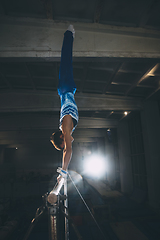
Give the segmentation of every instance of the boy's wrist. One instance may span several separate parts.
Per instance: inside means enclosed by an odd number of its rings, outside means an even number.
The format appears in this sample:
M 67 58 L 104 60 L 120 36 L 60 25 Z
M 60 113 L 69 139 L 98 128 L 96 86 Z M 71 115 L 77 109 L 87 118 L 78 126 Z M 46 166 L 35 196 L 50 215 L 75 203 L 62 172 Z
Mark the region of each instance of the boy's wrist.
M 61 168 L 61 172 L 65 174 L 67 174 L 67 171 L 66 171 L 62 169 Z
M 58 167 L 57 171 L 63 178 L 67 178 L 67 171 L 63 170 L 62 168 Z

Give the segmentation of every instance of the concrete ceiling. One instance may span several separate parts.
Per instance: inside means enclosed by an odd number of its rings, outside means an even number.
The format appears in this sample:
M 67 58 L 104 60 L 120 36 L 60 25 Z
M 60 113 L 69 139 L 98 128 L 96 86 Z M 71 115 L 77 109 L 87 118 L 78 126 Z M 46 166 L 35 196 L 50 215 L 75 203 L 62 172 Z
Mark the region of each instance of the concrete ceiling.
M 68 1 L 64 0 L 54 1 L 50 0 L 18 1 L 5 0 L 0 3 L 0 103 L 0 144 L 10 146 L 34 139 L 35 142 L 41 135 L 44 139 L 48 139 L 51 132 L 57 129 L 60 105 L 58 96 L 56 92 L 60 60 L 60 53 L 64 32 L 70 23 L 74 24 L 76 31 L 73 52 L 73 65 L 74 77 L 77 87 L 76 99 L 79 110 L 80 120 L 77 130 L 79 139 L 85 142 L 85 137 L 81 138 L 80 131 L 84 137 L 87 128 L 93 129 L 88 134 L 86 139 L 97 136 L 95 130 L 101 128 L 115 128 L 125 116 L 124 111 L 131 113 L 143 109 L 143 102 L 150 100 L 160 101 L 160 2 L 155 0 L 118 1 L 90 0 L 80 1 L 76 0 Z M 18 138 L 18 132 L 24 133 Z

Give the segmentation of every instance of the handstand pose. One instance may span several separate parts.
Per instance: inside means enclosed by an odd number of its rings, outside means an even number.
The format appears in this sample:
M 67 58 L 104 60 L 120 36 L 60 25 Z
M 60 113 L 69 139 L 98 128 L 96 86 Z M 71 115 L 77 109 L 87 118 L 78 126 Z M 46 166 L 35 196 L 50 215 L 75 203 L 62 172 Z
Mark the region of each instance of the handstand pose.
M 61 101 L 60 121 L 60 125 L 59 126 L 60 130 L 57 132 L 53 133 L 51 137 L 51 141 L 55 148 L 59 150 L 63 150 L 62 168 L 58 168 L 57 172 L 61 173 L 60 174 L 58 178 L 64 177 L 64 179 L 67 175 L 67 170 L 72 154 L 72 144 L 73 140 L 72 133 L 74 130 L 78 122 L 78 111 L 77 106 L 75 102 L 74 95 L 76 91 L 76 86 L 73 78 L 72 55 L 73 42 L 75 31 L 73 27 L 73 25 L 70 25 L 66 32 L 64 33 L 64 37 L 62 49 L 61 54 L 61 61 L 59 75 L 58 93 L 60 97 Z

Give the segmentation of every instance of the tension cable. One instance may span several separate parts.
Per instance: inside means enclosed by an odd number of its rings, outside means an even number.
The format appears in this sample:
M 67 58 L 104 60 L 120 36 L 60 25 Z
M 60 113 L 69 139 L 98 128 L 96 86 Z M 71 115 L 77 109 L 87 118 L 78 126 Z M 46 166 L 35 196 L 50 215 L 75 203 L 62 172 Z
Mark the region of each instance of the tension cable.
M 95 223 L 100 231 L 104 239 L 106 239 L 106 238 L 98 223 L 92 213 L 84 199 L 77 187 L 74 182 L 69 173 L 68 174 L 68 175 L 73 184 L 79 195 L 83 202 L 90 214 Z

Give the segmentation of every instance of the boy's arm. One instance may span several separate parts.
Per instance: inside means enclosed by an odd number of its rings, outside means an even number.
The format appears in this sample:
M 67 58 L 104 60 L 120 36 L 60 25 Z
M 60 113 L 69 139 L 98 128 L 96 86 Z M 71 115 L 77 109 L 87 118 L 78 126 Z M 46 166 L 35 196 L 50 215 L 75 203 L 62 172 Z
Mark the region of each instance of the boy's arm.
M 64 135 L 64 140 L 65 146 L 63 152 L 62 165 L 62 169 L 66 171 L 70 162 L 72 154 L 72 141 L 71 136 L 69 131 L 67 131 Z
M 71 132 L 73 128 L 73 124 L 72 117 L 70 115 L 66 115 L 65 117 L 64 115 L 62 126 L 62 132 L 64 136 L 64 146 L 62 162 L 62 169 L 66 171 L 68 167 L 69 163 L 71 159 L 72 153 L 72 141 L 73 139 L 71 135 Z

